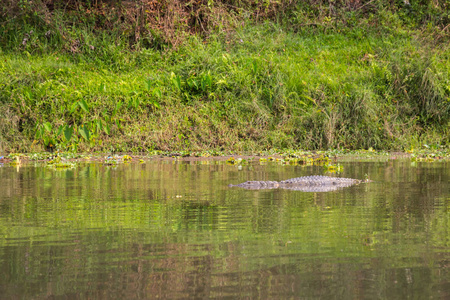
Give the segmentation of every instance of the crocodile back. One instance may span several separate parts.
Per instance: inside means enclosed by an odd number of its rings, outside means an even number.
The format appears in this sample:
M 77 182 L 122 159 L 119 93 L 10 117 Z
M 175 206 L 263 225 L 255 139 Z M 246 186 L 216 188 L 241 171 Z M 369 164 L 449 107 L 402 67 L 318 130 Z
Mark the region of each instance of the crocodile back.
M 326 176 L 317 175 L 315 176 L 308 176 L 300 177 L 289 179 L 282 181 L 280 181 L 280 185 L 285 185 L 292 186 L 290 185 L 301 186 L 335 186 L 339 185 L 343 186 L 347 186 L 360 183 L 361 180 L 349 178 L 334 177 L 330 177 Z
M 275 181 L 247 181 L 243 183 L 234 185 L 232 184 L 228 185 L 231 187 L 236 187 L 254 190 L 267 189 L 274 189 L 278 188 L 301 191 L 308 192 L 327 192 L 350 186 L 361 183 L 363 180 L 349 178 L 333 177 L 317 175 L 315 176 L 310 176 L 298 177 L 285 180 L 279 182 Z

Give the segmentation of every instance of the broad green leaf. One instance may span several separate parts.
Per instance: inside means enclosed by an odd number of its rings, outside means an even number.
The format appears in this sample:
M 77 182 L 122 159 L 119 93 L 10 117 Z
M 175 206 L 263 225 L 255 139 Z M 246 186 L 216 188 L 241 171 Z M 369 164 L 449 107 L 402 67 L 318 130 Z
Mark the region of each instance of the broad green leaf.
M 89 141 L 90 136 L 89 131 L 85 125 L 81 127 L 80 126 L 79 131 L 82 137 L 88 141 Z
M 99 120 L 96 120 L 97 130 L 98 133 L 102 131 L 102 126 L 103 128 L 101 120 L 97 119 Z
M 60 125 L 57 132 L 56 136 L 57 136 L 61 135 L 65 126 L 64 125 Z
M 151 89 L 152 85 L 152 81 L 149 79 L 147 79 L 145 83 L 146 89 L 149 90 Z
M 171 74 L 171 78 L 174 85 L 180 92 L 181 90 L 181 80 L 180 76 L 176 75 L 172 72 Z
M 43 138 L 44 146 L 47 147 L 54 147 L 56 143 L 55 144 L 55 140 L 51 137 L 47 136 Z
M 78 102 L 79 105 L 85 112 L 89 112 L 89 108 L 85 100 L 84 99 L 79 101 Z
M 49 136 L 45 136 L 43 139 L 44 146 L 47 147 L 49 146 L 51 142 L 51 138 Z
M 47 122 L 43 124 L 44 128 L 48 131 L 47 132 L 51 133 L 52 129 L 52 125 L 48 122 Z
M 66 125 L 64 129 L 64 135 L 67 142 L 69 142 L 71 140 L 73 133 L 73 128 L 70 126 Z

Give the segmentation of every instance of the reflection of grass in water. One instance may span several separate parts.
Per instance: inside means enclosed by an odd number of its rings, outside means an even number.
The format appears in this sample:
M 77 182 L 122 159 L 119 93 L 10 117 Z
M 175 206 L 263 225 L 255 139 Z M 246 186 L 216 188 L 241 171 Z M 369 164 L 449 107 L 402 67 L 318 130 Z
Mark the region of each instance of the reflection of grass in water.
M 210 263 L 213 276 L 244 272 L 247 279 L 253 271 L 260 280 L 265 273 L 273 279 L 272 267 L 288 273 L 299 272 L 303 277 L 313 273 L 319 264 L 321 274 L 333 275 L 340 269 L 350 277 L 349 284 L 354 284 L 354 278 L 361 275 L 361 265 L 370 272 L 371 282 L 376 281 L 371 272 L 379 268 L 383 281 L 387 270 L 424 267 L 422 256 L 428 264 L 438 265 L 438 255 L 429 249 L 446 248 L 448 216 L 444 199 L 434 200 L 436 188 L 427 189 L 425 194 L 417 195 L 419 206 L 411 209 L 410 201 L 414 196 L 397 185 L 386 191 L 370 185 L 345 192 L 315 195 L 282 191 L 256 192 L 229 190 L 221 187 L 228 177 L 236 175 L 235 166 L 223 162 L 219 167 L 184 164 L 170 164 L 120 165 L 118 170 L 108 170 L 100 164 L 85 166 L 64 172 L 55 172 L 46 168 L 30 168 L 21 174 L 13 170 L 7 176 L 18 183 L 23 182 L 23 174 L 31 184 L 36 177 L 36 185 L 32 196 L 24 193 L 34 185 L 26 185 L 23 191 L 6 201 L 2 192 L 2 216 L 0 220 L 0 230 L 5 236 L 0 242 L 4 257 L 3 262 L 16 272 L 11 280 L 27 282 L 31 276 L 42 273 L 51 263 L 52 273 L 45 280 L 59 283 L 58 289 L 73 291 L 74 284 L 78 284 L 73 275 L 79 275 L 82 282 L 97 282 L 100 270 L 110 269 L 120 272 L 120 277 L 155 274 L 160 278 L 162 274 L 191 274 L 198 269 L 203 275 L 205 266 Z M 403 166 L 383 170 L 388 180 L 394 173 L 407 179 L 422 172 Z M 269 169 L 278 172 L 287 168 L 270 161 L 263 168 L 256 162 L 256 172 L 261 174 Z M 380 175 L 378 166 L 372 173 Z M 431 171 L 432 179 L 439 179 Z M 431 181 L 427 185 L 436 186 Z
M 77 165 L 75 163 L 65 162 L 58 162 L 60 163 L 51 164 L 47 166 L 53 168 L 58 169 L 62 169 L 73 168 Z
M 271 249 L 276 241 L 292 241 L 286 245 L 286 251 L 310 253 L 329 253 L 330 249 L 336 249 L 340 256 L 364 257 L 373 251 L 395 249 L 403 253 L 392 253 L 393 256 L 402 256 L 405 251 L 420 251 L 424 245 L 413 244 L 411 238 L 423 239 L 427 233 L 435 245 L 442 244 L 437 238 L 443 236 L 442 228 L 437 228 L 446 218 L 445 210 L 440 209 L 429 215 L 434 221 L 432 228 L 421 228 L 421 217 L 413 218 L 403 225 L 415 224 L 423 230 L 411 232 L 405 227 L 400 233 L 389 224 L 392 217 L 377 213 L 378 202 L 365 192 L 364 207 L 348 207 L 337 197 L 328 197 L 330 201 L 323 201 L 323 197 L 313 200 L 304 198 L 300 208 L 294 198 L 296 193 L 286 191 L 286 206 L 282 211 L 263 202 L 259 206 L 259 210 L 250 209 L 248 200 L 239 204 L 232 199 L 218 206 L 214 201 L 204 203 L 176 198 L 170 201 L 127 200 L 87 199 L 78 196 L 60 201 L 39 198 L 25 202 L 22 212 L 15 215 L 16 220 L 22 219 L 28 223 L 40 224 L 30 232 L 25 226 L 22 230 L 9 232 L 9 238 L 38 235 L 42 234 L 43 238 L 35 237 L 35 241 L 46 240 L 45 236 L 52 235 L 55 229 L 62 230 L 88 230 L 95 227 L 99 231 L 117 229 L 116 243 L 124 245 L 138 237 L 142 243 L 147 237 L 153 244 L 156 240 L 168 242 L 190 237 L 188 243 L 213 243 L 219 252 L 221 240 L 238 240 L 245 244 L 262 243 Z M 401 248 L 391 243 L 398 238 L 404 239 L 405 245 Z M 299 227 L 294 225 L 299 219 L 303 224 Z M 7 228 L 9 224 L 0 224 L 0 227 Z M 379 221 L 383 220 L 382 231 Z M 259 249 L 261 255 L 266 251 Z M 211 234 L 216 238 L 211 241 Z M 38 205 L 40 210 L 34 211 Z M 357 202 L 362 205 L 361 199 Z M 436 239 L 430 237 L 434 235 Z

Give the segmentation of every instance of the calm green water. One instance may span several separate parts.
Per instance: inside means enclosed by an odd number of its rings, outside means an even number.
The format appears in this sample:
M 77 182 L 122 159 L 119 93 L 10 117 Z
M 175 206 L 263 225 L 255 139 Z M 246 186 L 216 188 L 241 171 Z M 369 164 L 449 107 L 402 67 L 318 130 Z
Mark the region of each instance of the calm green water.
M 53 170 L 42 166 L 0 167 L 0 299 L 110 299 L 195 298 L 390 299 L 450 299 L 450 243 L 449 236 L 450 164 L 443 162 L 413 164 L 409 161 L 387 160 L 383 162 L 343 162 L 344 170 L 339 176 L 363 179 L 367 173 L 374 182 L 327 193 L 309 193 L 286 190 L 247 190 L 226 187 L 230 183 L 238 183 L 248 180 L 281 180 L 305 175 L 324 174 L 322 167 L 281 166 L 274 163 L 263 165 L 256 163 L 241 168 L 219 162 L 150 162 L 143 164 L 125 164 L 112 168 L 97 163 L 83 164 L 72 170 Z

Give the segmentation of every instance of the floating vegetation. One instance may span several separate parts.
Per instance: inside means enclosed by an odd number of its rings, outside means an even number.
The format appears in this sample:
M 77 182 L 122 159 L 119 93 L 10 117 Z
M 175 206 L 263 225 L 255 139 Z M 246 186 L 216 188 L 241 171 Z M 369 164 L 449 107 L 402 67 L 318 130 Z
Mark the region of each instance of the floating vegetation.
M 20 159 L 20 157 L 24 158 L 28 157 L 24 154 L 22 153 L 10 153 L 10 154 L 6 156 L 10 159 L 17 159 L 19 157 Z
M 130 155 L 126 155 L 122 156 L 115 155 L 113 156 L 107 156 L 104 161 L 103 164 L 109 166 L 115 166 L 121 163 L 128 163 L 132 161 L 132 157 Z
M 68 161 L 64 158 L 59 157 L 61 156 L 57 156 L 47 162 L 47 167 L 57 169 L 68 169 L 73 168 L 77 165 L 73 162 Z
M 312 159 L 305 156 L 306 157 L 302 157 L 298 158 L 297 157 L 293 158 L 285 158 L 284 161 L 286 164 L 293 165 L 301 165 L 312 164 Z
M 226 162 L 228 164 L 229 164 L 233 165 L 237 163 L 236 159 L 233 157 L 231 157 L 227 159 Z
M 437 160 L 439 158 L 437 158 L 433 155 L 428 155 L 424 157 L 412 155 L 411 160 L 413 162 L 433 162 Z
M 448 149 L 443 148 L 442 146 L 438 147 L 429 147 L 428 145 L 424 145 L 424 147 L 426 148 L 417 150 L 412 148 L 411 149 L 406 151 L 410 155 L 412 163 L 413 162 L 433 162 L 437 160 L 449 159 L 450 157 L 450 150 Z
M 166 160 L 171 157 L 176 161 L 186 161 L 197 162 L 200 164 L 221 164 L 225 162 L 227 164 L 241 166 L 251 164 L 273 164 L 297 166 L 323 166 L 326 172 L 334 173 L 338 172 L 342 172 L 342 166 L 336 162 L 342 162 L 357 158 L 366 160 L 379 159 L 385 160 L 406 159 L 410 159 L 412 163 L 430 163 L 441 160 L 450 160 L 450 150 L 441 147 L 438 149 L 433 148 L 417 149 L 413 149 L 403 152 L 394 152 L 376 151 L 372 149 L 352 151 L 344 150 L 315 151 L 281 150 L 253 153 L 232 153 L 224 154 L 224 152 L 212 151 L 182 151 L 174 152 L 155 150 L 142 155 L 135 154 L 115 155 L 93 154 L 56 151 L 52 153 L 48 152 L 38 152 L 29 154 L 17 153 L 11 153 L 0 157 L 0 162 L 5 166 L 19 167 L 32 161 L 40 161 L 49 166 L 56 168 L 72 168 L 76 163 L 87 161 L 100 162 L 107 166 L 116 166 L 119 164 L 132 162 L 133 160 L 137 163 L 143 163 L 147 160 L 161 159 Z
M 105 165 L 110 166 L 114 166 L 118 164 L 118 160 L 117 157 L 107 156 L 109 157 L 106 157 L 103 163 Z
M 330 163 L 330 158 L 327 156 L 320 155 L 319 157 L 315 158 L 313 158 L 313 164 L 320 165 L 329 165 Z
M 9 165 L 12 166 L 18 167 L 22 164 L 22 160 L 23 160 L 27 158 L 27 156 L 21 153 L 10 153 L 8 156 L 3 158 L 3 160 L 10 159 Z
M 238 166 L 246 165 L 248 164 L 248 160 L 241 158 L 234 159 L 236 158 L 232 157 L 231 157 L 226 160 L 227 165 L 228 164 L 233 165 L 240 165 Z

